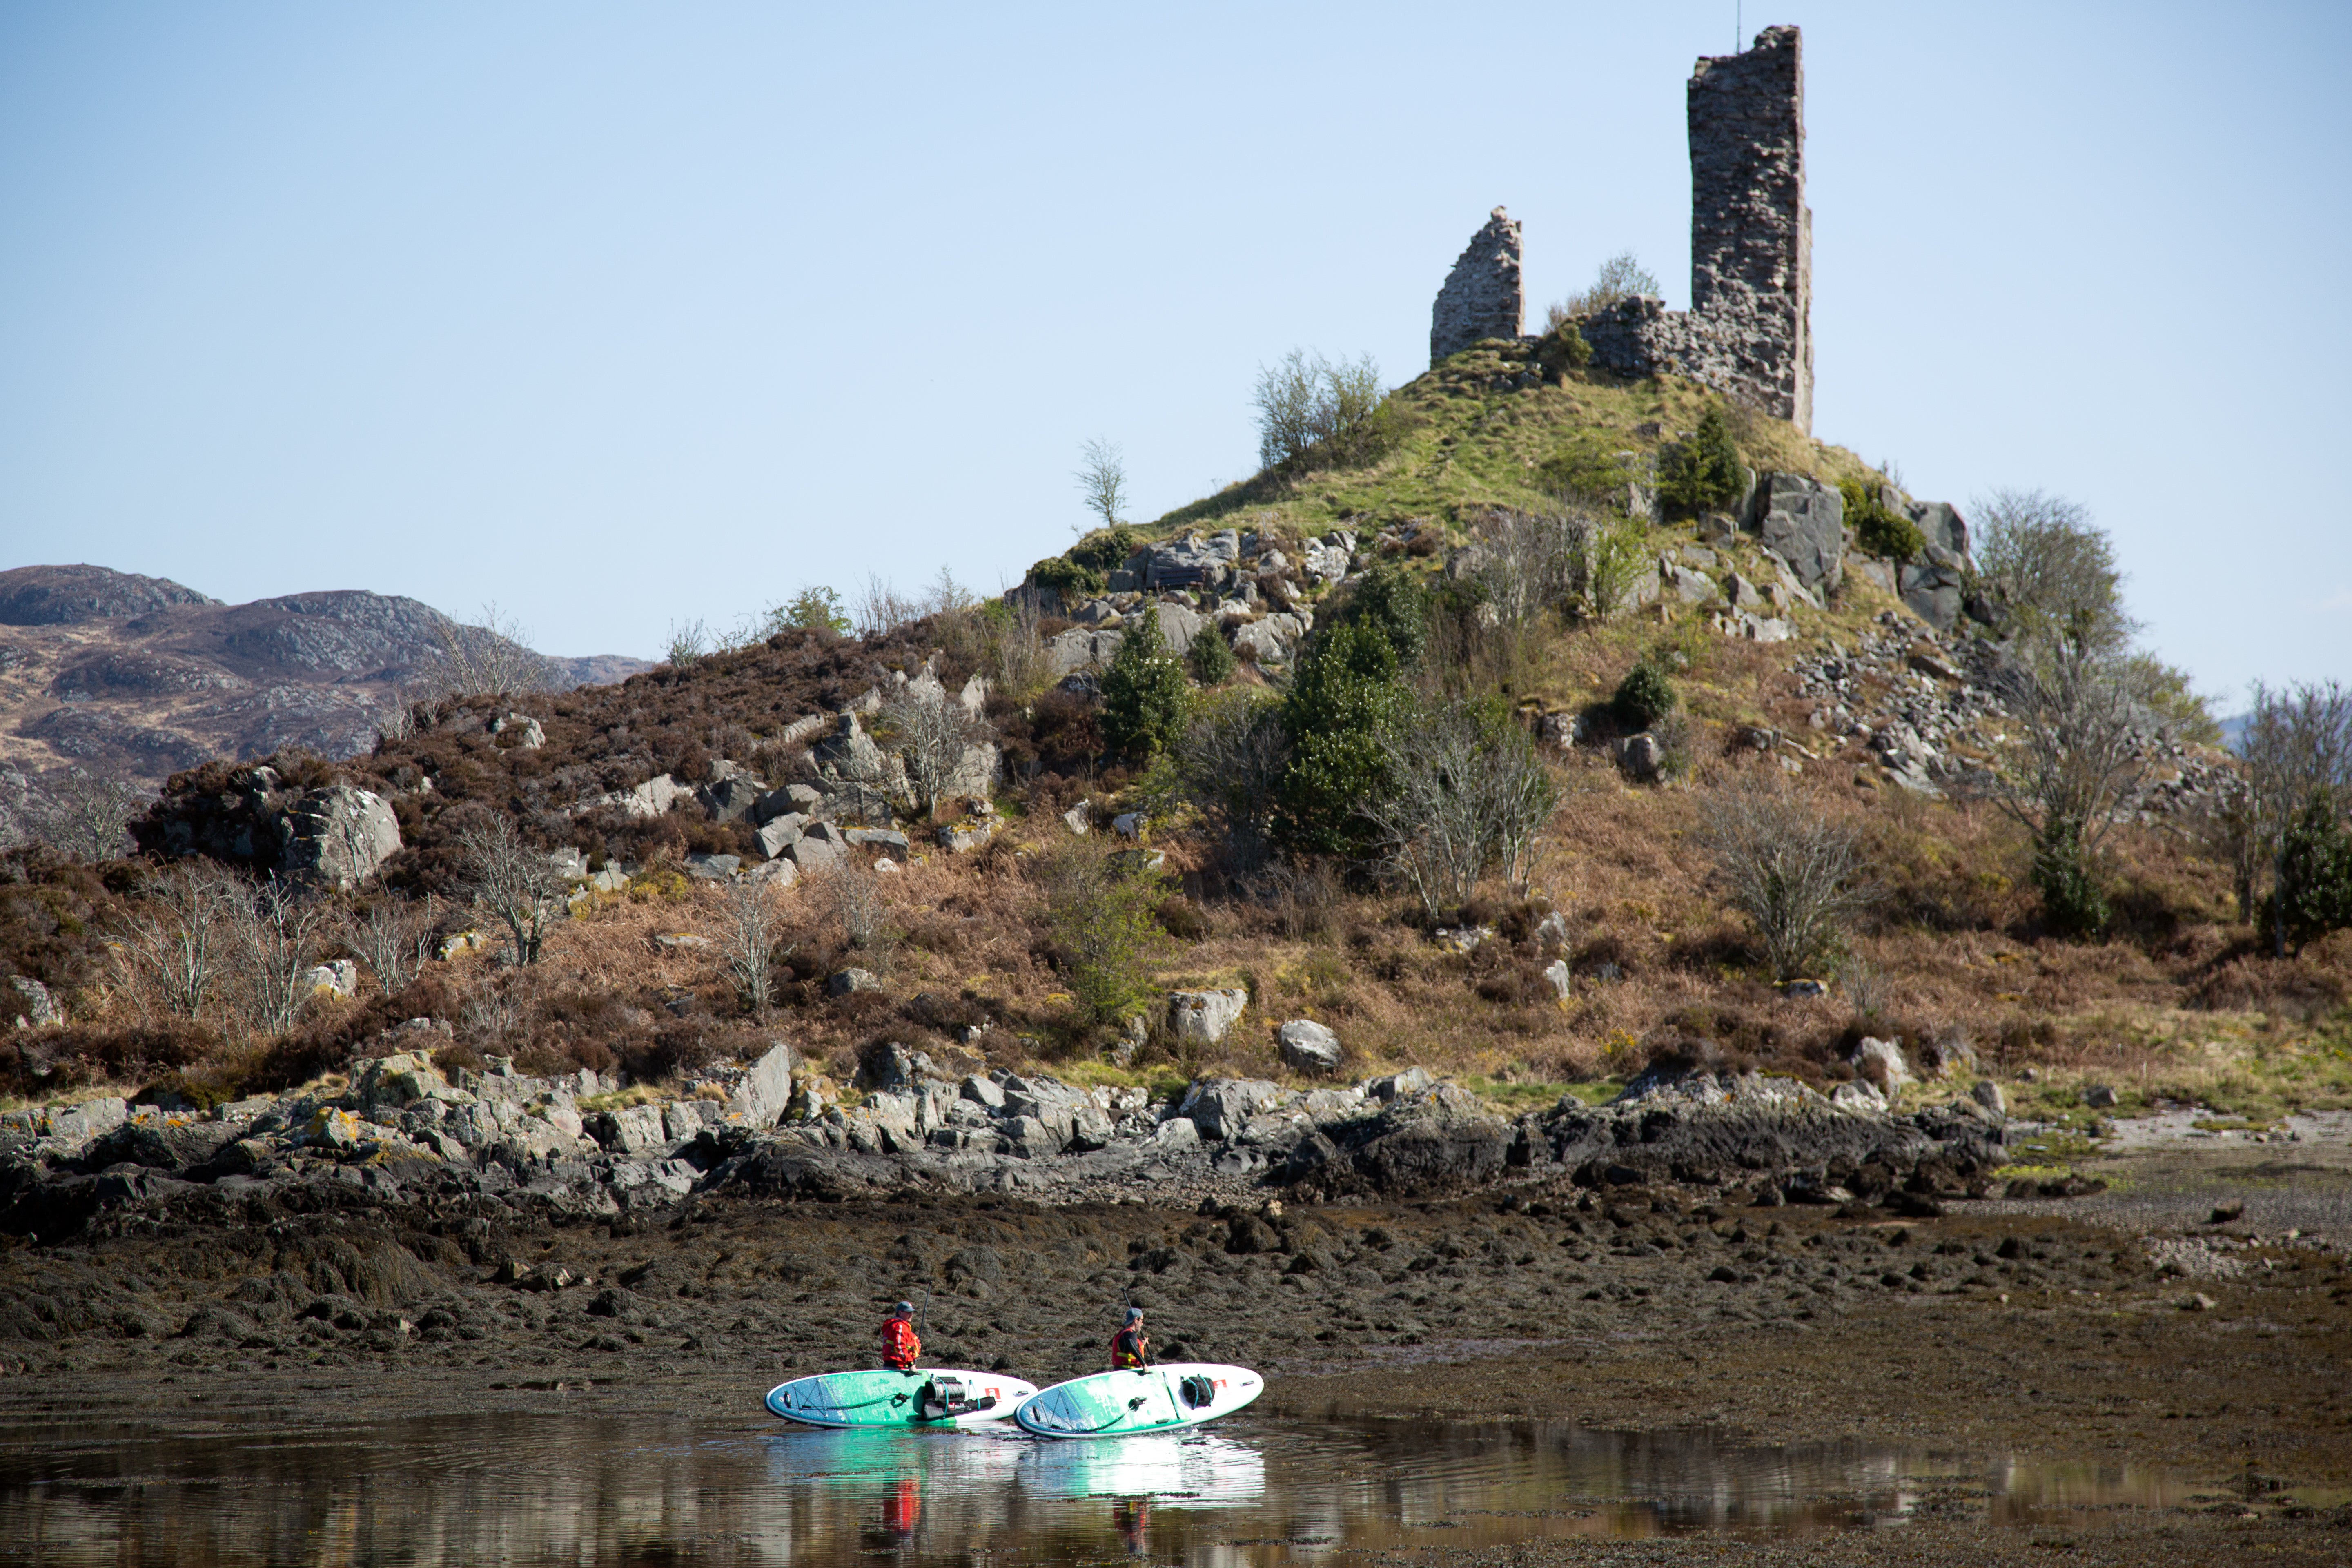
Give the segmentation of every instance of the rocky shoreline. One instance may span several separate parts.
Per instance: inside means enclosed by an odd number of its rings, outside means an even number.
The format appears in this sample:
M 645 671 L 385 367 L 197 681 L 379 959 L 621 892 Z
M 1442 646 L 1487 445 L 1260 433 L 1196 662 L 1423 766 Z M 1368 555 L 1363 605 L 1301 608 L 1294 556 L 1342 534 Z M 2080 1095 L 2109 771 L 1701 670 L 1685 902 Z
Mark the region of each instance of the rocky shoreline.
M 1417 1068 L 1343 1088 L 1294 1089 L 1263 1079 L 1204 1079 L 1158 1102 L 1139 1087 L 1083 1089 L 1038 1073 L 943 1074 L 929 1056 L 887 1045 L 869 1053 L 849 1104 L 779 1044 L 753 1063 L 716 1068 L 679 1098 L 630 1102 L 584 1071 L 546 1079 L 495 1068 L 445 1075 L 422 1048 L 438 1037 L 421 1019 L 388 1037 L 410 1047 L 367 1058 L 346 1085 L 233 1101 L 202 1113 L 102 1099 L 0 1117 L 0 1232 L 56 1245 L 86 1228 L 190 1203 L 259 1217 L 324 1194 L 393 1205 L 468 1199 L 567 1221 L 656 1215 L 712 1194 L 834 1201 L 912 1191 L 1017 1194 L 1042 1204 L 1237 1201 L 1260 1189 L 1309 1203 L 1448 1197 L 1494 1185 L 1561 1181 L 1593 1192 L 1664 1186 L 1723 1193 L 1739 1204 L 1864 1204 L 1918 1217 L 1950 1201 L 1987 1195 L 2008 1124 L 1970 1098 L 1898 1115 L 1867 1084 L 1843 1086 L 1834 1100 L 1793 1079 L 1743 1073 L 1647 1074 L 1605 1105 L 1565 1096 L 1549 1110 L 1505 1119 L 1464 1089 Z

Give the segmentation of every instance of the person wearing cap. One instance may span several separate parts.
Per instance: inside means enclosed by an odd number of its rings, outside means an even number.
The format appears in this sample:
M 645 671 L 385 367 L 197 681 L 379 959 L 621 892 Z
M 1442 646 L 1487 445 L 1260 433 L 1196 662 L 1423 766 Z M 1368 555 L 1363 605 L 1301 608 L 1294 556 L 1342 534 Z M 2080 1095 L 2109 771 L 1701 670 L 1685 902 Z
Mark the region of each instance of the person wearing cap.
M 1126 1310 L 1124 1324 L 1110 1342 L 1113 1369 L 1141 1368 L 1148 1364 L 1149 1341 L 1144 1330 L 1144 1314 L 1141 1308 L 1130 1306 Z
M 897 1303 L 892 1315 L 881 1330 L 885 1363 L 889 1368 L 911 1373 L 921 1352 L 921 1342 L 911 1322 L 914 1309 L 910 1302 L 902 1300 Z

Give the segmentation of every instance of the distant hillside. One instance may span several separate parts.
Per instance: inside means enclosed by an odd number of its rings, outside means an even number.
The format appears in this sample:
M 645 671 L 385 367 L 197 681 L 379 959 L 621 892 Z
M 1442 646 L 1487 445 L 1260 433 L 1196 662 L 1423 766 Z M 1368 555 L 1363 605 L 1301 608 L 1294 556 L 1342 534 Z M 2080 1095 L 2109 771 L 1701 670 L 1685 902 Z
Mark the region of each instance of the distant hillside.
M 351 590 L 294 595 L 231 606 L 177 583 L 86 564 L 24 566 L 0 574 L 0 764 L 37 775 L 69 764 L 153 781 L 213 758 L 254 755 L 296 746 L 338 759 L 366 751 L 401 685 L 414 681 L 457 622 L 415 599 Z M 551 660 L 559 687 L 610 682 L 648 667 L 642 661 L 607 655 Z

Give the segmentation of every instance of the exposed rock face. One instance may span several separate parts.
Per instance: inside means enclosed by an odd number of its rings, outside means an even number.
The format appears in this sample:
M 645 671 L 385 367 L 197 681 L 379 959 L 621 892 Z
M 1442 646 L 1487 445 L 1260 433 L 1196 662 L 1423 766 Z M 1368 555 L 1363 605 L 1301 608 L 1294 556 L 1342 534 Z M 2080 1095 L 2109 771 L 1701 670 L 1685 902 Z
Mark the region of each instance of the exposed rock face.
M 96 620 L 128 618 L 173 605 L 218 605 L 220 602 L 170 580 L 148 577 L 89 564 L 22 566 L 0 573 L 0 624 L 26 626 L 78 624 Z
M 310 876 L 338 889 L 350 888 L 366 880 L 402 846 L 397 822 L 390 807 L 374 793 L 347 785 L 334 785 L 304 794 L 281 820 L 280 869 Z
M 1761 476 L 1751 501 L 1755 527 L 1765 548 L 1787 564 L 1807 589 L 1836 586 L 1842 582 L 1844 544 L 1843 497 L 1836 488 L 1803 475 L 1774 473 Z
M 1488 338 L 1516 338 L 1521 333 L 1524 316 L 1521 226 L 1498 206 L 1460 255 L 1433 303 L 1430 357 L 1433 366 L 1474 343 Z
M 1687 86 L 1686 101 L 1693 190 L 1691 255 L 1693 314 L 1705 318 L 1735 358 L 1737 368 L 1725 390 L 1764 411 L 1811 429 L 1812 346 L 1810 331 L 1811 221 L 1805 203 L 1803 99 L 1801 34 L 1794 26 L 1760 31 L 1748 52 L 1700 59 Z

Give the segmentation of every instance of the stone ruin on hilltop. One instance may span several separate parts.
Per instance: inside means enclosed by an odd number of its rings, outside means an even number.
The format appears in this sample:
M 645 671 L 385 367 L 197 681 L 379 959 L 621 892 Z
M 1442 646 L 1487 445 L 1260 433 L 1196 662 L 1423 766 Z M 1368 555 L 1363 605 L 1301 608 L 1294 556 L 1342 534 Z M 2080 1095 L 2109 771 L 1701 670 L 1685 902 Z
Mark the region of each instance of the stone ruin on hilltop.
M 1811 216 L 1804 195 L 1803 83 L 1800 29 L 1782 26 L 1763 30 L 1744 54 L 1700 58 L 1687 86 L 1687 122 L 1692 176 L 1692 310 L 1672 312 L 1653 296 L 1624 299 L 1584 319 L 1580 327 L 1600 368 L 1634 376 L 1666 372 L 1683 375 L 1810 432 L 1811 416 Z M 1497 207 L 1457 260 L 1433 305 L 1432 366 L 1483 339 L 1520 336 L 1524 311 L 1520 226 Z

